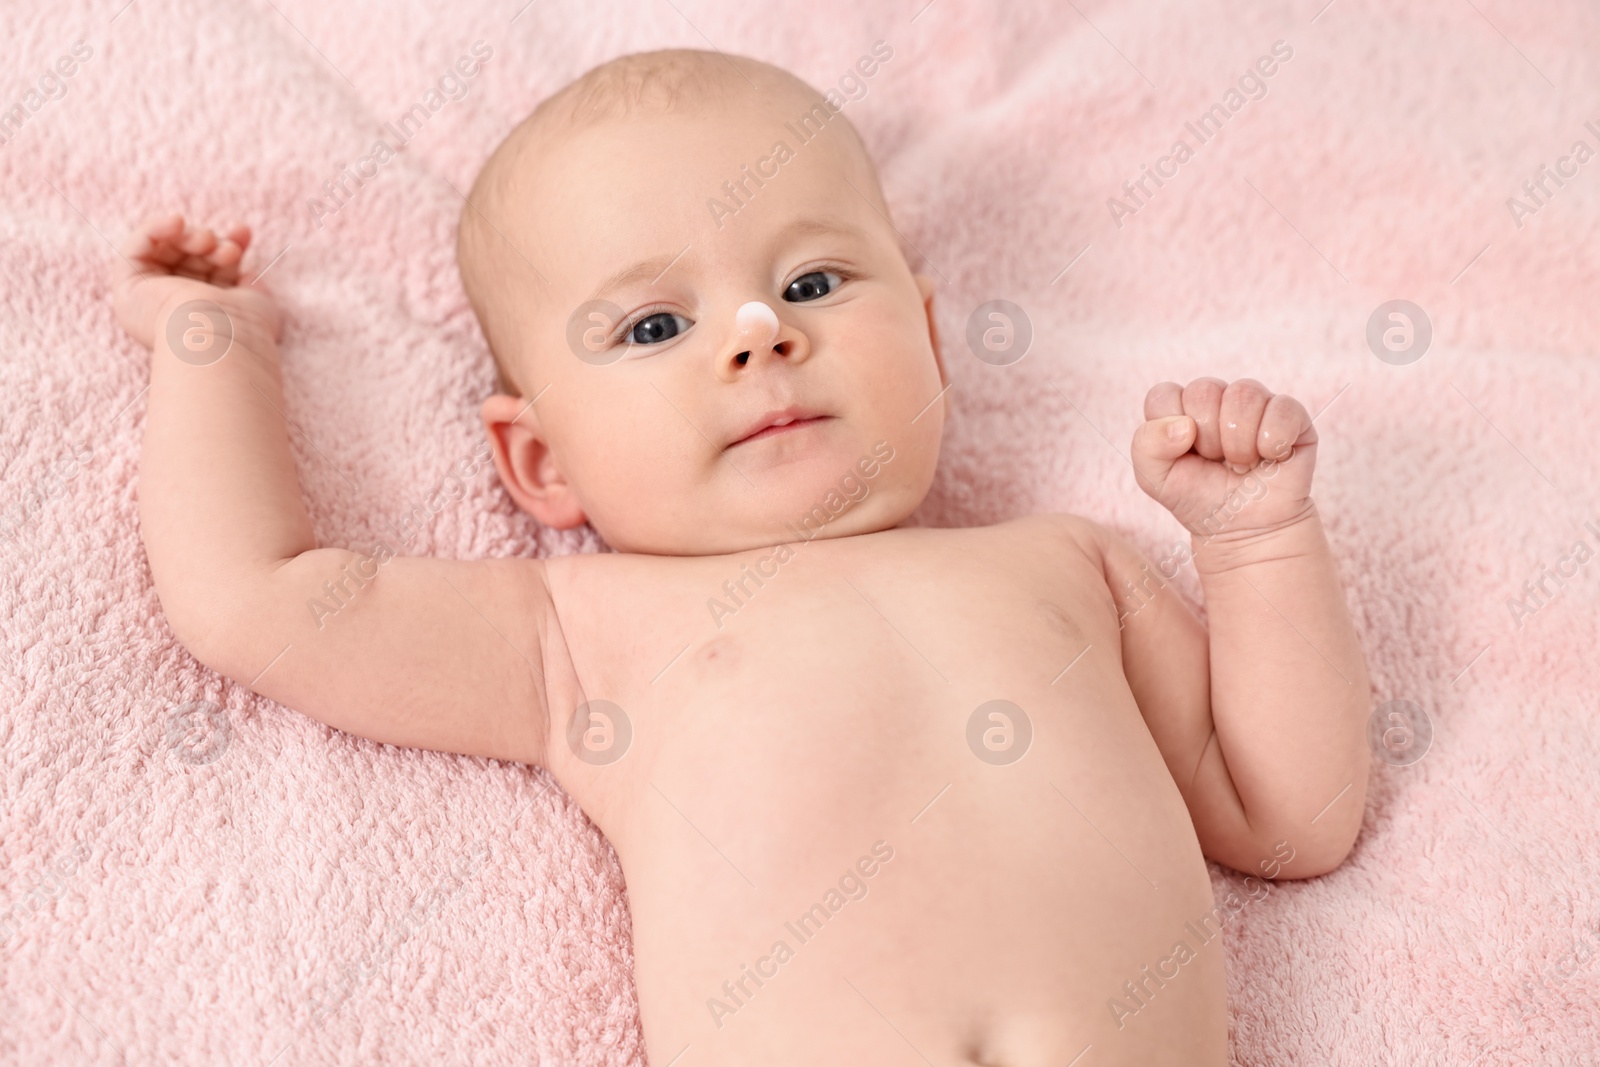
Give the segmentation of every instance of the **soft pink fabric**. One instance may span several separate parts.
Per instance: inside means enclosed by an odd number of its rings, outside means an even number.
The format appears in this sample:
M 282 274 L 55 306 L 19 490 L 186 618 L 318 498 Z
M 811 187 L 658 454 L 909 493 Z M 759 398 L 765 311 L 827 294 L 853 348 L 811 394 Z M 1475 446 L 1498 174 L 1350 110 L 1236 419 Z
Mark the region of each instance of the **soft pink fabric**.
M 1235 1061 L 1247 1064 L 1580 1064 L 1600 1045 L 1598 560 L 1581 566 L 1549 604 L 1518 620 L 1506 601 L 1598 524 L 1600 160 L 1589 161 L 1518 225 L 1505 201 L 1581 139 L 1600 149 L 1600 34 L 1592 7 L 1507 0 L 1237 4 L 953 0 L 771 4 L 469 0 L 432 14 L 381 3 L 74 2 L 7 7 L 0 108 L 22 101 L 26 119 L 0 149 L 4 538 L 0 745 L 0 1063 L 115 1063 L 642 1063 L 621 869 L 607 843 L 542 772 L 381 746 L 338 734 L 205 671 L 173 640 L 138 538 L 137 473 L 148 357 L 116 327 L 108 297 L 109 241 L 156 209 L 249 220 L 289 317 L 282 357 L 303 485 L 324 543 L 371 544 L 474 451 L 492 370 L 452 262 L 459 198 L 494 143 L 544 95 L 611 55 L 659 46 L 718 47 L 770 60 L 828 88 L 881 38 L 895 53 L 846 110 L 877 155 L 898 225 L 935 277 L 954 414 L 925 522 L 970 525 L 1046 509 L 1079 511 L 1121 528 L 1158 557 L 1179 538 L 1176 523 L 1137 491 L 1124 455 L 1147 386 L 1163 379 L 1253 376 L 1324 411 L 1317 493 L 1371 662 L 1375 702 L 1407 697 L 1431 714 L 1433 749 L 1414 767 L 1377 767 L 1358 849 L 1339 872 L 1251 903 L 1227 933 Z M 594 548 L 593 539 L 540 532 L 480 467 L 420 532 L 409 551 L 465 558 Z M 481 39 L 493 53 L 466 89 L 319 229 L 307 203 Z M 1115 225 L 1106 200 L 1158 158 L 1280 38 L 1294 55 L 1144 207 Z M 1025 307 L 1036 339 L 1016 366 L 980 364 L 963 341 L 969 313 L 994 297 Z M 1391 367 L 1366 347 L 1368 315 L 1395 297 L 1426 308 L 1435 339 L 1419 363 Z M 172 708 L 207 699 L 225 710 L 229 743 L 211 763 L 183 762 L 167 741 Z M 80 37 L 92 50 L 57 98 L 30 112 L 24 95 Z

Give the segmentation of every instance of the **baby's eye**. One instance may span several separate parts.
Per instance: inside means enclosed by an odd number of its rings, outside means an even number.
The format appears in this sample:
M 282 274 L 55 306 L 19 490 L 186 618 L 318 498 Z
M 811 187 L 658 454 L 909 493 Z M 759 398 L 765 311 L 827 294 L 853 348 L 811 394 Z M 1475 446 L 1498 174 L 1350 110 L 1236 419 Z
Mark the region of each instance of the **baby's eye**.
M 641 319 L 629 329 L 624 339 L 628 344 L 643 345 L 653 345 L 674 337 L 686 330 L 690 325 L 689 321 L 682 316 L 667 312 L 657 312 Z
M 814 300 L 831 293 L 843 280 L 841 275 L 833 271 L 819 270 L 806 273 L 790 283 L 783 296 L 786 301 L 795 302 L 804 302 Z

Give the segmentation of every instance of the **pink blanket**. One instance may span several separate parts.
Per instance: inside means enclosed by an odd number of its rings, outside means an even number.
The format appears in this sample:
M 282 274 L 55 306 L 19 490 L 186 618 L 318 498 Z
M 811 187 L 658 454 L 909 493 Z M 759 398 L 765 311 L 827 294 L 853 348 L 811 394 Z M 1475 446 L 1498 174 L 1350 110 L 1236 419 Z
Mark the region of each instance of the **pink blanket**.
M 1321 411 L 1318 493 L 1371 661 L 1375 704 L 1410 700 L 1421 712 L 1390 720 L 1356 853 L 1332 876 L 1274 887 L 1227 926 L 1234 1059 L 1240 1064 L 1572 1064 L 1600 1048 L 1600 747 L 1594 726 L 1600 681 L 1600 463 L 1596 459 L 1600 318 L 1600 25 L 1585 4 L 1480 0 L 1213 2 L 814 0 L 788 5 L 467 0 L 427 14 L 418 5 L 74 0 L 7 8 L 0 102 L 0 378 L 4 640 L 0 648 L 0 1063 L 642 1063 L 625 894 L 607 842 L 542 771 L 376 745 L 336 733 L 203 670 L 175 641 L 159 609 L 138 537 L 136 481 L 148 358 L 116 327 L 108 297 L 109 243 L 157 208 L 257 226 L 254 262 L 287 305 L 284 375 L 303 483 L 323 542 L 367 544 L 404 521 L 414 553 L 469 557 L 592 549 L 592 538 L 551 535 L 514 510 L 475 448 L 492 370 L 452 262 L 459 197 L 496 141 L 543 96 L 599 61 L 633 49 L 713 46 L 770 60 L 840 94 L 879 160 L 899 228 L 935 277 L 955 412 L 925 523 L 973 525 L 1044 509 L 1081 511 L 1124 530 L 1160 559 L 1180 528 L 1136 489 L 1124 454 L 1150 383 L 1251 375 Z M 1025 310 L 1033 339 L 1020 363 L 981 362 L 966 340 L 973 309 L 1000 298 Z M 866 80 L 851 70 L 880 40 L 893 54 Z M 1241 876 L 1214 867 L 1218 894 Z

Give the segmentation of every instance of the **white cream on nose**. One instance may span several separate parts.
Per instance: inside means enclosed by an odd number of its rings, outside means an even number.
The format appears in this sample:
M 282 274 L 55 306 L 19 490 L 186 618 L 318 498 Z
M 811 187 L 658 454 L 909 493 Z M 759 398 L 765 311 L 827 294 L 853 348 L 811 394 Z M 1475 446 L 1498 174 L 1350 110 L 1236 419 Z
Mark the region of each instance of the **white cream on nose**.
M 776 337 L 780 329 L 780 323 L 774 310 L 762 301 L 750 301 L 739 307 L 736 313 L 736 327 L 741 337 L 741 342 L 765 343 Z

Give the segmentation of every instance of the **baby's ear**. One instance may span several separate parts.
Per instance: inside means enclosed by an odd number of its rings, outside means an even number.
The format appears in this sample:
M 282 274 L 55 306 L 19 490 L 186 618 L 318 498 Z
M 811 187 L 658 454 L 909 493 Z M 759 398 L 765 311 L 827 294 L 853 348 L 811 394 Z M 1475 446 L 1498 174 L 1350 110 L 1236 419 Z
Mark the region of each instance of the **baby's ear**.
M 494 461 L 501 481 L 517 506 L 545 525 L 557 529 L 569 529 L 584 524 L 586 516 L 573 488 L 556 465 L 530 402 L 519 396 L 497 393 L 483 401 L 481 416 L 492 449 Z
M 948 386 L 950 382 L 943 363 L 934 308 L 935 283 L 931 276 L 914 272 L 913 277 L 923 301 L 931 346 L 939 373 L 941 386 Z

